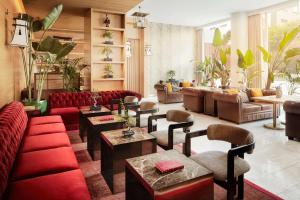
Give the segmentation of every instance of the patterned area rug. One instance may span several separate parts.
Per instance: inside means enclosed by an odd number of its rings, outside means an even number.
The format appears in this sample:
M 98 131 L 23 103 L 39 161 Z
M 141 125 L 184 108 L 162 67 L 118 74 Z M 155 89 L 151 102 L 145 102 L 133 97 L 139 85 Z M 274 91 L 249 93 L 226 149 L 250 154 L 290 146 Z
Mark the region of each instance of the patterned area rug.
M 86 149 L 86 143 L 82 143 L 82 142 L 77 132 L 69 133 L 70 140 L 72 144 L 76 156 L 82 171 L 83 171 L 91 196 L 93 200 L 125 200 L 125 194 L 124 192 L 116 194 L 112 194 L 110 190 L 100 172 L 100 160 L 96 161 L 92 161 Z M 251 182 L 245 179 L 245 200 L 280 200 L 281 198 L 271 193 Z M 214 193 L 214 200 L 226 200 L 226 191 L 222 188 L 215 184 Z M 123 184 L 119 187 L 124 187 L 125 180 L 123 180 L 125 175 L 121 175 L 118 182 Z M 176 150 L 181 151 L 181 146 L 176 146 Z M 162 149 L 158 149 L 158 151 L 163 151 Z

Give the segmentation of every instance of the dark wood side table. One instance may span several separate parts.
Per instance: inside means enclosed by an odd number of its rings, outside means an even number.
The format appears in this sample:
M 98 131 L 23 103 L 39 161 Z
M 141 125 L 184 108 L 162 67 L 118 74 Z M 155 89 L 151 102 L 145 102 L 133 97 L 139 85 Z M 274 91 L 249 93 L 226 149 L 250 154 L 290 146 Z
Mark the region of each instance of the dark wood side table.
M 174 199 L 175 195 L 177 200 L 185 200 L 189 199 L 198 200 L 210 200 L 214 199 L 214 190 L 213 173 L 175 150 L 170 150 L 168 151 L 162 152 L 129 159 L 126 160 L 126 200 L 138 200 Z M 155 169 L 155 163 L 165 160 L 171 160 L 179 162 L 185 165 L 183 169 L 168 173 L 162 174 Z
M 88 134 L 86 133 L 87 127 L 87 118 L 89 117 L 102 116 L 107 115 L 111 115 L 111 111 L 107 108 L 103 106 L 101 106 L 101 109 L 96 111 L 93 111 L 89 109 L 81 109 L 79 115 L 79 134 L 81 138 L 81 139 L 84 143 L 84 137 Z
M 102 132 L 101 137 L 101 173 L 106 181 L 106 182 L 113 193 L 124 192 L 125 189 L 123 180 L 124 180 L 125 163 L 125 159 L 153 153 L 157 152 L 156 138 L 149 134 L 148 134 L 146 129 L 138 128 L 133 128 L 135 134 L 131 136 L 124 137 L 122 131 L 126 129 L 124 129 Z M 117 181 L 114 180 L 117 179 Z M 122 183 L 119 182 L 122 181 Z
M 112 130 L 121 129 L 124 127 L 125 121 L 123 118 L 117 115 L 113 115 L 114 119 L 112 120 L 106 121 L 102 121 L 100 120 L 102 116 L 90 117 L 87 118 L 87 149 L 90 155 L 93 160 L 98 160 L 101 158 L 95 158 L 95 151 L 100 150 L 100 136 L 102 131 L 107 131 Z

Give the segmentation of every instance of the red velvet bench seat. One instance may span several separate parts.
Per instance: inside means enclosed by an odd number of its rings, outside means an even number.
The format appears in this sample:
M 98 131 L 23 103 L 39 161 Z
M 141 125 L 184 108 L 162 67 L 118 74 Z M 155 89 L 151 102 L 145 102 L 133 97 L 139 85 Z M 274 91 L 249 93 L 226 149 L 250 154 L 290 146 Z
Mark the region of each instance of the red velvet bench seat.
M 91 200 L 84 177 L 80 169 L 71 145 L 64 125 L 60 116 L 51 116 L 32 118 L 29 123 L 22 104 L 18 102 L 13 102 L 0 109 L 0 200 L 33 200 L 37 199 L 50 200 Z
M 91 92 L 57 92 L 49 94 L 48 103 L 49 115 L 61 115 L 62 119 L 67 130 L 79 130 L 79 113 L 81 108 L 89 108 L 94 103 L 91 98 L 92 94 Z M 101 98 L 98 99 L 98 105 L 101 105 L 111 109 L 110 102 L 114 99 L 122 99 L 127 96 L 136 96 L 140 101 L 141 97 L 141 94 L 132 91 L 124 90 L 117 90 L 113 91 L 101 91 L 97 93 Z M 119 105 L 113 104 L 113 110 L 117 110 Z

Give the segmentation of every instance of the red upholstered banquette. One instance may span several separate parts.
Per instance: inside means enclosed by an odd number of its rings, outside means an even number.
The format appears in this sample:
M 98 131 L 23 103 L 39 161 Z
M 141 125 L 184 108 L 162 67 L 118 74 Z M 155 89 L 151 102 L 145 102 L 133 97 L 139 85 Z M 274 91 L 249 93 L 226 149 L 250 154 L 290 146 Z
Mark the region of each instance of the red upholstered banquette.
M 36 199 L 51 200 L 89 200 L 90 197 L 84 177 L 80 169 L 72 148 L 63 123 L 60 116 L 56 116 L 38 117 L 28 120 L 22 104 L 18 102 L 13 102 L 0 109 L 0 199 L 17 200 L 32 200 Z
M 79 128 L 79 109 L 88 107 L 93 104 L 91 97 L 92 93 L 90 92 L 56 92 L 58 93 L 53 93 L 49 95 L 48 103 L 49 107 L 49 115 L 60 115 L 62 118 L 67 130 L 75 130 Z M 118 99 L 123 98 L 127 96 L 135 96 L 141 99 L 141 95 L 138 93 L 126 90 L 119 90 L 115 91 L 102 91 L 97 93 L 102 97 L 98 99 L 98 104 L 106 107 L 110 109 L 110 103 L 112 99 Z

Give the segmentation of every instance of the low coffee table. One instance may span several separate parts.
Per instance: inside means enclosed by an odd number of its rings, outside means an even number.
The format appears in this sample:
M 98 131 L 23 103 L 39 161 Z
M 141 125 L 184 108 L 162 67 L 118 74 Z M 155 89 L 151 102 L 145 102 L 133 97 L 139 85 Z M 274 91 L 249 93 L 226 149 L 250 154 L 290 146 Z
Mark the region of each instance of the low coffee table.
M 102 131 L 121 129 L 124 127 L 125 121 L 123 118 L 117 115 L 113 115 L 114 119 L 107 121 L 103 121 L 99 120 L 104 116 L 88 117 L 87 120 L 87 149 L 92 159 L 95 160 L 95 151 L 100 150 L 100 136 Z M 99 158 L 96 159 L 99 160 Z
M 124 177 L 125 165 L 125 159 L 153 153 L 157 152 L 156 151 L 156 138 L 149 134 L 148 134 L 146 129 L 137 128 L 133 128 L 135 134 L 131 136 L 124 137 L 122 131 L 126 129 L 124 129 L 102 132 L 101 137 L 101 173 L 106 181 L 106 182 L 113 193 L 124 192 Z
M 157 153 L 139 157 L 128 159 L 126 161 L 126 200 L 137 200 L 172 199 L 172 197 L 176 196 L 176 200 L 199 199 L 204 200 L 209 200 L 214 199 L 214 190 L 213 173 L 187 157 L 175 150 L 166 151 Z M 176 161 L 184 165 L 183 169 L 168 173 L 160 174 L 155 168 L 155 163 L 166 160 L 171 160 Z
M 87 123 L 87 118 L 90 117 L 100 116 L 107 115 L 111 115 L 111 111 L 107 108 L 103 106 L 101 106 L 101 109 L 96 111 L 93 111 L 89 109 L 81 109 L 79 115 L 79 126 L 80 126 L 79 130 L 79 134 L 81 138 L 81 139 L 84 143 L 84 138 L 87 134 L 86 135 Z

